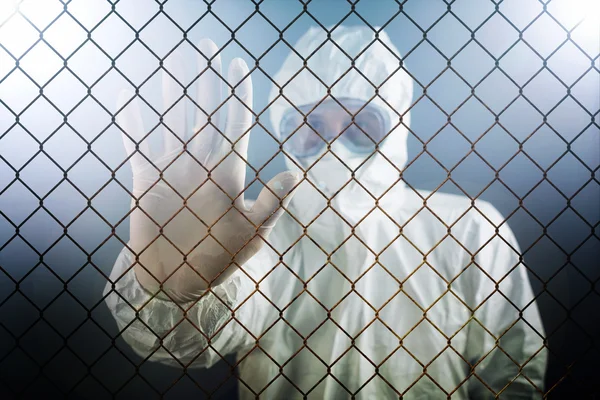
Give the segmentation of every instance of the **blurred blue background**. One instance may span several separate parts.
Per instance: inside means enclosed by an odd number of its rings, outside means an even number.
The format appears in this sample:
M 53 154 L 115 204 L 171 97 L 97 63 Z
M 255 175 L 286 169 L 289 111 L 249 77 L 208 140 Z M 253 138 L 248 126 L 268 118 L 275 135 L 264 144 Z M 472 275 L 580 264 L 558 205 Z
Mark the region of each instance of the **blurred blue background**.
M 211 370 L 181 371 L 146 362 L 132 381 L 139 360 L 120 339 L 112 341 L 118 330 L 102 301 L 102 290 L 122 243 L 113 236 L 112 227 L 129 211 L 129 196 L 110 176 L 126 157 L 119 131 L 111 122 L 119 91 L 136 85 L 140 94 L 161 113 L 159 58 L 164 58 L 178 44 L 186 59 L 186 85 L 197 74 L 194 44 L 208 36 L 221 48 L 224 66 L 235 57 L 242 57 L 253 70 L 255 112 L 266 129 L 271 129 L 268 117 L 269 76 L 275 74 L 297 39 L 311 26 L 343 24 L 383 26 L 404 57 L 406 68 L 415 80 L 408 165 L 403 178 L 414 188 L 457 193 L 490 201 L 506 217 L 520 244 L 547 333 L 550 356 L 547 383 L 550 398 L 578 398 L 599 392 L 600 320 L 599 263 L 600 175 L 600 25 L 587 22 L 568 34 L 559 24 L 571 28 L 578 15 L 569 1 L 550 0 L 544 13 L 544 3 L 534 0 L 507 0 L 496 3 L 482 0 L 406 1 L 402 8 L 393 0 L 360 0 L 354 7 L 346 0 L 312 0 L 306 7 L 297 0 L 264 0 L 258 6 L 247 0 L 217 0 L 211 5 L 194 0 L 123 0 L 111 2 L 105 0 L 25 1 L 21 11 L 36 28 L 17 14 L 4 24 L 0 7 L 0 394 L 25 390 L 26 396 L 60 397 L 65 391 L 76 398 L 106 398 L 116 390 L 122 398 L 153 398 L 166 391 L 165 397 L 204 396 L 213 391 L 216 398 L 236 397 L 236 380 L 225 362 Z M 262 127 L 252 130 L 249 161 L 264 182 L 285 168 L 278 144 Z M 126 162 L 114 174 L 125 187 L 131 188 L 131 170 Z M 128 241 L 128 219 L 114 227 L 114 235 Z M 158 122 L 158 116 L 147 107 L 143 111 L 148 128 Z M 247 192 L 253 199 L 262 186 L 256 181 Z M 257 176 L 248 168 L 248 182 Z

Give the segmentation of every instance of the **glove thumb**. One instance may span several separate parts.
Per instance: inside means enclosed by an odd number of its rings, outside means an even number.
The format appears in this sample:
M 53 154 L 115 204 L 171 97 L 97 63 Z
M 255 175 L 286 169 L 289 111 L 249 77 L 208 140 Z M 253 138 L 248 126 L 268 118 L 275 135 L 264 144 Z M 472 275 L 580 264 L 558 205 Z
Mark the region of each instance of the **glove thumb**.
M 276 223 L 284 211 L 283 207 L 287 207 L 293 196 L 293 191 L 303 175 L 299 172 L 286 171 L 279 174 L 270 180 L 264 189 L 260 193 L 255 203 L 248 213 L 248 217 L 260 230 L 262 234 L 266 234 Z

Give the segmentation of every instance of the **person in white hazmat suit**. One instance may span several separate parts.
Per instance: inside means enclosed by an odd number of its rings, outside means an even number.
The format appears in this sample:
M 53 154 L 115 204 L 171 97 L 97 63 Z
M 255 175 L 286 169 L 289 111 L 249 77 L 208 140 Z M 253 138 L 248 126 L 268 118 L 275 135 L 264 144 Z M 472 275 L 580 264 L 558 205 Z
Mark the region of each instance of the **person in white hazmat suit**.
M 385 398 L 432 399 L 542 398 L 546 359 L 543 327 L 515 237 L 497 210 L 484 201 L 434 192 L 415 191 L 404 185 L 400 174 L 407 160 L 408 109 L 412 101 L 412 81 L 401 66 L 398 52 L 385 32 L 374 33 L 371 29 L 339 26 L 331 34 L 331 41 L 323 29 L 313 27 L 300 39 L 274 79 L 280 87 L 271 90 L 270 120 L 286 154 L 289 169 L 270 181 L 253 204 L 243 198 L 248 132 L 252 125 L 252 86 L 245 63 L 236 58 L 229 67 L 227 80 L 235 86 L 236 97 L 227 101 L 227 121 L 220 121 L 220 79 L 208 72 L 200 76 L 196 101 L 211 117 L 198 110 L 195 129 L 186 129 L 185 107 L 178 102 L 165 117 L 164 152 L 155 155 L 144 140 L 137 150 L 132 140 L 139 141 L 147 132 L 132 94 L 119 99 L 123 110 L 118 117 L 134 173 L 130 241 L 118 257 L 105 291 L 106 301 L 127 343 L 142 357 L 179 367 L 209 367 L 229 353 L 238 355 L 240 398 L 381 399 Z M 222 64 L 213 43 L 204 39 L 198 46 L 219 74 Z M 166 106 L 178 98 L 173 82 L 163 85 Z M 182 68 L 180 56 L 175 55 L 167 66 L 169 72 Z M 200 71 L 206 69 L 206 58 L 200 57 Z M 216 129 L 224 124 L 224 136 Z

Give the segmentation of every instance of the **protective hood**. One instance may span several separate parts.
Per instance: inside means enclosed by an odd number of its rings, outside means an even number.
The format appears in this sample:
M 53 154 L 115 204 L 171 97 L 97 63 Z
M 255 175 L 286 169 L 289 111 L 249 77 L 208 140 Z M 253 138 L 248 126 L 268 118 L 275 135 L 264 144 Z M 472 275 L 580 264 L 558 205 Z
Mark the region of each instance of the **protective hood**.
M 349 27 L 339 26 L 329 33 L 320 27 L 312 28 L 300 38 L 274 78 L 276 83 L 270 93 L 270 101 L 274 101 L 270 108 L 270 117 L 273 128 L 281 140 L 280 125 L 283 114 L 292 107 L 312 104 L 333 99 L 340 101 L 344 98 L 357 99 L 376 106 L 389 115 L 391 131 L 373 155 L 354 157 L 334 142 L 326 155 L 322 153 L 312 159 L 299 160 L 287 153 L 286 161 L 288 168 L 307 171 L 307 179 L 316 184 L 325 180 L 338 180 L 334 193 L 322 192 L 333 203 L 343 203 L 351 199 L 353 209 L 360 208 L 363 198 L 366 203 L 373 203 L 373 196 L 380 197 L 392 188 L 397 189 L 404 185 L 399 181 L 400 171 L 407 162 L 407 134 L 410 121 L 409 107 L 412 99 L 412 80 L 404 69 L 400 54 L 386 33 L 375 31 L 367 27 Z M 316 190 L 307 182 L 302 182 L 292 203 L 294 207 L 311 208 L 307 204 L 314 200 Z M 338 193 L 337 188 L 350 180 L 352 181 Z

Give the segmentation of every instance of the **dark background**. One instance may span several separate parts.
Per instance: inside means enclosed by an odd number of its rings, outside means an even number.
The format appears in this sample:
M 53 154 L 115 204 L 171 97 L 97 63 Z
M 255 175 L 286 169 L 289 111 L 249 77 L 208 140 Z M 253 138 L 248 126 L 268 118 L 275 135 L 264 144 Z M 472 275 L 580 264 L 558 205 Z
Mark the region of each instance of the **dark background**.
M 600 27 L 597 20 L 587 21 L 568 34 L 559 23 L 570 29 L 580 16 L 593 14 L 583 7 L 578 15 L 577 2 L 551 0 L 545 9 L 541 1 L 458 1 L 410 0 L 401 7 L 392 0 L 360 0 L 353 15 L 349 1 L 314 0 L 305 8 L 296 0 L 264 0 L 258 10 L 235 34 L 239 43 L 230 42 L 231 32 L 257 9 L 247 0 L 217 0 L 199 24 L 193 25 L 209 8 L 199 0 L 122 0 L 117 2 L 73 0 L 64 5 L 57 0 L 26 1 L 22 11 L 43 34 L 46 43 L 39 42 L 40 33 L 19 15 L 4 24 L 0 7 L 0 397 L 55 398 L 67 393 L 74 398 L 151 398 L 202 398 L 211 392 L 215 398 L 236 398 L 236 380 L 225 361 L 211 369 L 181 370 L 140 361 L 117 335 L 116 326 L 102 300 L 102 291 L 122 243 L 111 234 L 111 224 L 116 224 L 129 210 L 128 194 L 111 179 L 110 171 L 126 158 L 118 131 L 111 123 L 118 91 L 133 83 L 150 102 L 159 104 L 160 76 L 157 57 L 162 58 L 182 39 L 181 25 L 192 43 L 209 36 L 223 51 L 224 65 L 239 55 L 252 67 L 257 57 L 266 74 L 275 74 L 290 49 L 281 42 L 264 54 L 280 35 L 264 18 L 282 30 L 300 14 L 283 35 L 291 45 L 312 25 L 330 26 L 344 19 L 345 25 L 382 25 L 406 59 L 407 70 L 416 78 L 406 181 L 413 187 L 475 196 L 491 202 L 507 219 L 520 244 L 543 319 L 550 351 L 546 387 L 549 399 L 572 399 L 600 397 L 600 353 L 600 240 L 597 229 L 600 218 L 600 113 Z M 284 168 L 281 155 L 270 161 L 279 146 L 265 131 L 253 130 L 249 160 L 264 182 Z M 266 107 L 269 82 L 262 72 L 253 72 L 256 112 Z M 115 173 L 127 188 L 132 186 L 128 164 Z M 193 75 L 193 49 L 185 43 L 180 47 L 190 62 L 186 79 Z M 114 229 L 123 242 L 129 238 L 127 219 Z M 249 197 L 257 196 L 259 183 L 249 189 Z M 145 109 L 148 122 L 159 118 Z M 134 29 L 147 47 L 136 41 Z M 91 198 L 90 204 L 74 186 Z M 471 143 L 485 133 L 471 150 Z M 89 153 L 84 139 L 92 143 Z M 454 126 L 447 125 L 449 113 Z

